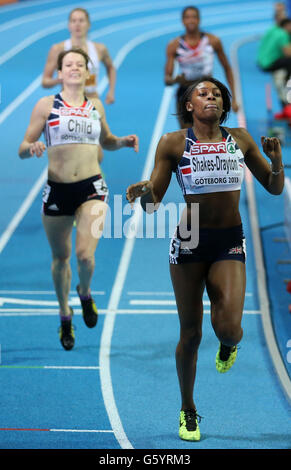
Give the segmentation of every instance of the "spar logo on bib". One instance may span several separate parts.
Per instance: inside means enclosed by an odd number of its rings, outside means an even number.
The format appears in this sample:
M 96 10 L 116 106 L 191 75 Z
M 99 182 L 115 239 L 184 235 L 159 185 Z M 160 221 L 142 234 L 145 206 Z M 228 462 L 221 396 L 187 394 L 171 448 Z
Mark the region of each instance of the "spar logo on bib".
M 229 142 L 227 145 L 227 152 L 233 154 L 234 154 L 236 150 L 235 149 L 235 144 L 233 142 Z

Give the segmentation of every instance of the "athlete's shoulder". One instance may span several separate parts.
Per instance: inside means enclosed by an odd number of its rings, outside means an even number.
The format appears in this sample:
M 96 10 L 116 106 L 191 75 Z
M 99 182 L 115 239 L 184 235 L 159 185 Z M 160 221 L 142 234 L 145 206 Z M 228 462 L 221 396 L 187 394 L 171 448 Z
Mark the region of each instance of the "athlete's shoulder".
M 231 135 L 236 142 L 244 154 L 249 148 L 253 148 L 255 144 L 254 140 L 251 135 L 245 128 L 241 127 L 235 128 L 231 128 L 225 127 L 224 129 Z
M 202 33 L 208 38 L 210 44 L 215 48 L 221 45 L 221 41 L 219 37 L 211 33 L 206 32 Z
M 233 128 L 225 127 L 224 125 L 224 129 L 229 133 L 235 137 L 244 138 L 248 138 L 250 135 L 248 131 L 245 128 L 241 127 Z
M 54 101 L 55 97 L 55 95 L 48 95 L 48 96 L 41 97 L 37 103 L 39 107 L 45 109 L 43 108 L 50 107 L 51 107 Z
M 178 129 L 180 130 L 165 133 L 162 137 L 165 141 L 171 141 L 171 142 L 180 140 L 181 139 L 185 139 L 187 131 L 187 129 Z
M 179 36 L 174 38 L 168 42 L 167 49 L 175 52 L 179 45 L 181 38 L 181 36 Z
M 103 103 L 101 101 L 98 97 L 92 97 L 88 98 L 88 100 L 95 108 L 99 113 L 102 117 L 105 113 Z
M 51 96 L 45 96 L 39 99 L 35 105 L 33 109 L 32 116 L 33 114 L 34 118 L 41 119 L 47 119 L 51 111 L 53 105 L 54 99 L 54 95 L 49 95 Z
M 106 45 L 104 43 L 94 42 L 92 41 L 97 51 L 102 52 L 107 49 Z
M 177 149 L 178 148 L 182 145 L 184 146 L 187 130 L 188 129 L 181 129 L 181 130 L 170 132 L 163 134 L 160 140 L 160 146 L 164 147 L 170 153 L 176 153 Z
M 57 43 L 56 43 L 52 45 L 50 49 L 50 53 L 53 54 L 57 55 L 64 50 L 64 41 L 61 42 Z

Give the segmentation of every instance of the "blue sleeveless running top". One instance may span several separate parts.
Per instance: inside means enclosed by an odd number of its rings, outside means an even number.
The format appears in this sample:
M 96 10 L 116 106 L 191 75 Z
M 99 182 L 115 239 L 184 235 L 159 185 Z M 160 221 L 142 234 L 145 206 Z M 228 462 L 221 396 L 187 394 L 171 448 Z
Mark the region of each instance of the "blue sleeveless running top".
M 44 132 L 47 147 L 73 143 L 98 145 L 101 130 L 100 115 L 91 102 L 85 98 L 83 104 L 78 107 L 71 106 L 64 101 L 61 94 L 56 94 L 54 100 L 53 107 L 45 125 Z
M 223 140 L 220 142 L 204 143 L 199 142 L 195 136 L 192 128 L 187 129 L 184 153 L 176 169 L 176 177 L 184 195 L 191 194 L 203 194 L 217 192 L 231 191 L 240 190 L 244 175 L 244 155 L 231 135 L 222 126 L 221 129 Z

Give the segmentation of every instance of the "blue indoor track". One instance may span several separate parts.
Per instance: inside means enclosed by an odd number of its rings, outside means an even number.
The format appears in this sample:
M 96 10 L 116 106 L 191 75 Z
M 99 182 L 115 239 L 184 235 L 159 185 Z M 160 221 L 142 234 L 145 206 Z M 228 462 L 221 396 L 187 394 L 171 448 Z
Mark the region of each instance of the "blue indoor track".
M 0 52 L 1 98 L 0 119 L 1 163 L 0 261 L 1 265 L 0 306 L 1 384 L 0 449 L 291 449 L 290 400 L 279 375 L 263 322 L 266 314 L 261 292 L 262 272 L 258 273 L 257 259 L 259 248 L 253 233 L 257 225 L 262 256 L 267 300 L 273 334 L 290 392 L 291 366 L 290 362 L 291 318 L 287 308 L 291 300 L 283 281 L 290 276 L 290 265 L 277 262 L 291 257 L 287 243 L 273 241 L 284 236 L 283 196 L 273 198 L 253 181 L 257 215 L 252 223 L 246 177 L 241 196 L 241 211 L 247 243 L 247 290 L 243 321 L 244 335 L 235 365 L 229 373 L 221 375 L 214 369 L 218 341 L 211 327 L 208 300 L 205 296 L 205 311 L 195 390 L 195 402 L 201 417 L 201 441 L 193 443 L 179 440 L 178 433 L 180 398 L 174 358 L 179 332 L 179 324 L 168 268 L 169 239 L 176 223 L 166 218 L 166 236 L 157 237 L 158 221 L 152 218 L 153 238 L 144 238 L 142 229 L 145 218 L 137 209 L 134 216 L 125 198 L 126 186 L 150 175 L 157 140 L 163 133 L 178 129 L 174 103 L 174 90 L 163 85 L 166 44 L 183 30 L 179 16 L 189 0 L 101 0 L 77 2 L 66 0 L 24 1 L 0 8 Z M 41 86 L 41 75 L 51 45 L 68 37 L 67 18 L 71 9 L 80 5 L 90 11 L 91 23 L 90 38 L 106 44 L 117 68 L 116 103 L 105 105 L 107 120 L 113 133 L 119 136 L 135 133 L 140 137 L 140 150 L 137 155 L 130 149 L 106 153 L 102 166 L 110 192 L 110 217 L 96 252 L 96 267 L 92 288 L 100 314 L 97 328 L 90 330 L 84 325 L 75 287 L 78 281 L 75 257 L 71 258 L 73 275 L 70 302 L 75 311 L 76 343 L 72 351 L 64 351 L 58 337 L 59 317 L 50 271 L 51 255 L 41 222 L 41 196 L 46 174 L 47 158 L 20 160 L 17 152 L 28 124 L 32 108 L 39 98 L 59 90 L 45 91 Z M 265 84 L 271 79 L 256 68 L 257 39 L 273 22 L 273 0 L 196 0 L 201 12 L 201 29 L 219 36 L 235 71 L 241 91 L 241 112 L 237 115 L 232 113 L 227 125 L 236 128 L 243 120 L 256 141 L 266 132 Z M 163 203 L 183 203 L 177 183 L 173 179 Z M 123 228 L 139 221 L 137 237 L 126 238 Z M 105 95 L 107 84 L 102 69 L 100 85 L 101 100 Z M 225 77 L 217 62 L 214 75 L 225 83 Z M 283 148 L 285 162 L 291 163 L 291 147 Z

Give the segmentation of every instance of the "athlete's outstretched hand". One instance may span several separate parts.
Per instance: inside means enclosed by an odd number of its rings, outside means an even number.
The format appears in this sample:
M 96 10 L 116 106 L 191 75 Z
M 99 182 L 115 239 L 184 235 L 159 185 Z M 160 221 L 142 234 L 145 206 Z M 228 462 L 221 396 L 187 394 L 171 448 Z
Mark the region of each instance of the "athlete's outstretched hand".
M 148 180 L 144 181 L 143 181 L 130 185 L 127 189 L 126 193 L 126 197 L 130 204 L 133 204 L 136 199 L 137 198 L 142 196 L 148 193 L 152 190 L 152 182 Z

